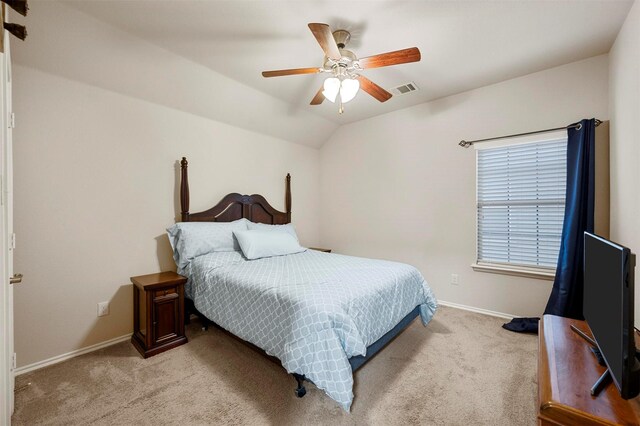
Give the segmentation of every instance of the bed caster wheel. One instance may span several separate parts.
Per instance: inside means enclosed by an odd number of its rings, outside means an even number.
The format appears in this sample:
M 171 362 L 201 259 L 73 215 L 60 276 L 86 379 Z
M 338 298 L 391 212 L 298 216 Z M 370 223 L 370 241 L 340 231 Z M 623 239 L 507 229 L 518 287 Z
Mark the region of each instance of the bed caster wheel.
M 306 394 L 306 390 L 303 386 L 302 388 L 299 388 L 294 391 L 296 396 L 299 398 L 301 398 L 305 396 Z

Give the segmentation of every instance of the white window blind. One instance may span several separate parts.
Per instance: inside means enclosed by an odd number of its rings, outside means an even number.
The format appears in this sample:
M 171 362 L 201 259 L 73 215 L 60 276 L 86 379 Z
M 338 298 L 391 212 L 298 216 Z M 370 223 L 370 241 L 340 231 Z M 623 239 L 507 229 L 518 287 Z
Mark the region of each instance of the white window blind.
M 477 150 L 477 263 L 505 264 L 548 269 L 556 269 L 564 216 L 566 183 L 566 151 L 567 141 L 566 136 L 558 139 Z

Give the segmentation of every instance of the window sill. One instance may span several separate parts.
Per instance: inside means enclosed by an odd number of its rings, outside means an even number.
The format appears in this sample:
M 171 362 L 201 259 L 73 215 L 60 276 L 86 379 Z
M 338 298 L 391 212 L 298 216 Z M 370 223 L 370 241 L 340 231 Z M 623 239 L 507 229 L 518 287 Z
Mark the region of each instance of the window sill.
M 479 264 L 475 263 L 471 265 L 474 271 L 508 275 L 530 278 L 553 281 L 555 277 L 555 271 L 544 271 L 539 269 L 507 265 L 487 264 Z

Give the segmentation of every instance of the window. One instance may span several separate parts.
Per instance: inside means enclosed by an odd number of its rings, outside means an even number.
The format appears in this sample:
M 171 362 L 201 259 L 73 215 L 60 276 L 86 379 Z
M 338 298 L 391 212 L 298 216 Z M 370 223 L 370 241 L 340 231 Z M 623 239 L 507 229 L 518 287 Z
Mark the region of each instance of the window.
M 537 140 L 499 146 L 477 147 L 477 264 L 473 266 L 482 270 L 495 268 L 507 272 L 528 271 L 529 275 L 550 277 L 554 274 L 558 258 L 564 215 L 566 183 L 566 153 L 567 139 L 566 134 L 557 134 L 551 139 Z

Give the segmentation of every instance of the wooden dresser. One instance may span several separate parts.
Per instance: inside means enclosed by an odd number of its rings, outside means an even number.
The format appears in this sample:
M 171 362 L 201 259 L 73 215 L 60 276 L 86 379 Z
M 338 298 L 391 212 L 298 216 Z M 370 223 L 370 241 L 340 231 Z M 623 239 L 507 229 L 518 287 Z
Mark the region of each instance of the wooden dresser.
M 538 395 L 539 400 L 538 415 L 539 425 L 610 425 L 614 424 L 631 425 L 640 425 L 640 396 L 630 400 L 623 400 L 612 382 L 596 397 L 590 396 L 590 389 L 606 368 L 599 365 L 590 349 L 590 345 L 570 329 L 571 324 L 590 335 L 586 322 L 549 315 L 545 315 L 540 323 L 539 334 Z M 636 347 L 640 343 L 636 334 Z

